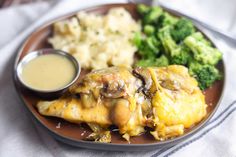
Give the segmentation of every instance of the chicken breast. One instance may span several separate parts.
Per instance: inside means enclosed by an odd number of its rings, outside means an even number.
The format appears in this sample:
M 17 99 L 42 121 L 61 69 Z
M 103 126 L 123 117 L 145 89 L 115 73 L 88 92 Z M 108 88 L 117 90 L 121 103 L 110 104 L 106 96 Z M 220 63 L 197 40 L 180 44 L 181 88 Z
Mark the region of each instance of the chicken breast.
M 157 91 L 152 98 L 152 103 L 154 120 L 153 120 L 155 131 L 151 132 L 157 140 L 164 140 L 168 138 L 178 136 L 184 133 L 184 129 L 189 128 L 201 120 L 206 114 L 206 110 L 207 106 L 205 102 L 205 98 L 203 94 L 197 85 L 197 81 L 193 78 L 188 75 L 188 69 L 182 66 L 173 65 L 173 66 L 166 67 L 153 69 L 154 68 L 148 68 L 151 73 L 153 81 L 153 88 Z
M 152 134 L 156 140 L 163 140 L 184 134 L 184 129 L 189 128 L 203 119 L 206 114 L 206 106 L 205 99 L 203 94 L 197 85 L 197 81 L 188 74 L 188 69 L 182 66 L 173 65 L 168 67 L 158 68 L 140 68 L 130 69 L 122 67 L 115 67 L 104 69 L 94 71 L 86 75 L 82 81 L 70 88 L 69 95 L 54 101 L 42 101 L 38 102 L 37 107 L 40 114 L 47 116 L 53 116 L 61 118 L 74 123 L 87 123 L 93 131 L 97 133 L 94 140 L 105 142 L 109 142 L 110 138 L 102 139 L 97 135 L 104 133 L 110 125 L 114 125 L 118 127 L 120 133 L 125 139 L 129 140 L 130 136 L 137 136 L 144 132 L 146 126 L 153 128 Z M 106 136 L 101 137 L 108 137 L 107 131 Z

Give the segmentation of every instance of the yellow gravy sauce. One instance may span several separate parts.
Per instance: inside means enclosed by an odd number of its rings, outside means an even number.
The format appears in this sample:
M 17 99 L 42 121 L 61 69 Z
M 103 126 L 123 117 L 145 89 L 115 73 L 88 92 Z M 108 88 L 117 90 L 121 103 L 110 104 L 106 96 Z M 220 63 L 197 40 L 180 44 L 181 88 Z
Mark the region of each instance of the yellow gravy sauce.
M 62 88 L 71 82 L 74 78 L 76 73 L 75 68 L 72 62 L 67 58 L 60 55 L 54 54 L 45 54 L 47 55 L 42 55 L 35 58 L 30 61 L 25 65 L 23 67 L 21 77 L 25 84 L 35 89 L 42 90 L 54 90 Z

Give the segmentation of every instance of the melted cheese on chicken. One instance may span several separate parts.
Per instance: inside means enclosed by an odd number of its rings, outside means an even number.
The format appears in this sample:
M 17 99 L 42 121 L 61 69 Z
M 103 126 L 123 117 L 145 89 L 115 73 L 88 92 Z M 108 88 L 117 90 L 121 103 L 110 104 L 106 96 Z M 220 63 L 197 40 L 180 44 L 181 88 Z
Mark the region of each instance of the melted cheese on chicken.
M 187 68 L 180 66 L 171 66 L 162 68 L 154 69 L 150 69 L 153 80 L 157 90 L 152 100 L 153 111 L 154 115 L 154 122 L 156 131 L 153 132 L 155 138 L 161 140 L 183 134 L 184 132 L 184 128 L 189 128 L 193 125 L 201 120 L 206 114 L 206 109 L 207 105 L 205 103 L 205 98 L 200 90 L 197 85 L 197 81 L 193 78 L 189 76 Z
M 206 114 L 206 106 L 204 96 L 197 85 L 197 81 L 188 74 L 188 69 L 182 66 L 173 65 L 168 67 L 158 68 L 139 69 L 135 72 L 123 67 L 116 67 L 95 71 L 85 76 L 85 77 L 81 82 L 70 89 L 70 96 L 67 96 L 54 101 L 42 101 L 37 104 L 38 111 L 43 115 L 59 117 L 74 123 L 80 123 L 84 122 L 89 124 L 90 128 L 94 131 L 99 130 L 99 134 L 103 130 L 107 130 L 107 127 L 111 125 L 116 125 L 125 139 L 129 140 L 130 136 L 137 136 L 145 131 L 146 126 L 150 127 L 155 130 L 150 133 L 158 140 L 163 140 L 181 135 L 184 133 L 184 129 L 189 128 L 203 119 Z M 100 126 L 100 129 L 93 129 L 99 126 Z M 99 137 L 97 133 L 94 137 Z M 102 138 L 100 141 L 105 141 Z
M 109 111 L 104 105 L 100 104 L 97 105 L 91 108 L 85 108 L 81 105 L 81 101 L 80 100 L 76 98 L 69 97 L 67 98 L 63 98 L 53 101 L 48 102 L 44 101 L 41 101 L 37 104 L 39 112 L 43 114 L 43 115 L 59 117 L 71 122 L 78 123 L 84 122 L 91 123 L 96 123 L 102 125 L 102 126 L 107 125 L 111 125 L 112 123 L 109 117 Z M 95 114 L 98 113 L 100 114 Z

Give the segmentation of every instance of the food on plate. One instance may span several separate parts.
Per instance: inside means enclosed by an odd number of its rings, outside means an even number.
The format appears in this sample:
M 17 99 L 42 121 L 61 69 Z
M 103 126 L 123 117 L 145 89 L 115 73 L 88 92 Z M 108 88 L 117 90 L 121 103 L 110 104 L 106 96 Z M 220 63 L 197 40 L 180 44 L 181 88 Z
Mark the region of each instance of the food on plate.
M 190 74 L 197 79 L 200 89 L 204 90 L 211 86 L 216 81 L 221 79 L 222 77 L 216 66 L 222 58 L 222 53 L 212 45 L 212 43 L 205 38 L 202 33 L 198 32 L 190 20 L 173 16 L 158 6 L 149 7 L 139 3 L 137 10 L 140 15 L 140 21 L 135 21 L 130 14 L 130 13 L 123 8 L 116 8 L 110 9 L 106 15 L 98 15 L 93 13 L 79 12 L 77 16 L 63 21 L 56 22 L 53 27 L 53 36 L 49 38 L 49 41 L 55 49 L 60 49 L 70 53 L 81 63 L 82 68 L 91 70 L 105 68 L 112 66 L 121 66 L 132 67 L 135 63 L 135 66 L 148 67 L 152 66 L 161 67 L 171 65 L 183 65 L 189 68 Z M 204 70 L 204 76 L 200 75 Z M 195 65 L 202 65 L 201 68 Z M 134 57 L 137 53 L 138 57 Z
M 215 81 L 215 80 L 219 80 L 223 78 L 222 77 L 218 70 L 214 66 L 210 65 L 207 65 L 201 64 L 197 62 L 191 62 L 189 66 L 189 71 L 190 75 L 194 76 L 197 80 L 199 84 L 200 89 L 205 89 L 211 86 Z
M 37 108 L 40 114 L 47 116 L 52 116 L 62 118 L 73 123 L 86 123 L 92 129 L 93 133 L 87 137 L 87 140 L 93 140 L 101 142 L 111 142 L 111 133 L 109 127 L 115 124 L 123 138 L 129 141 L 131 136 L 137 136 L 148 131 L 152 134 L 155 139 L 160 141 L 176 137 L 182 135 L 186 129 L 190 128 L 203 119 L 206 115 L 206 110 L 207 106 L 205 102 L 205 98 L 202 92 L 199 88 L 195 79 L 190 76 L 186 67 L 178 65 L 172 65 L 165 67 L 154 67 L 144 68 L 138 67 L 134 69 L 123 67 L 112 67 L 103 69 L 95 70 L 89 73 L 78 83 L 72 86 L 66 95 L 54 101 L 41 101 L 37 103 Z M 147 126 L 151 130 L 146 130 Z
M 190 20 L 173 16 L 159 7 L 149 7 L 141 4 L 137 6 L 137 10 L 140 15 L 140 21 L 134 20 L 130 14 L 123 8 L 114 8 L 109 10 L 107 14 L 103 15 L 98 15 L 93 13 L 79 12 L 76 17 L 54 23 L 53 28 L 53 35 L 47 40 L 52 44 L 53 48 L 63 50 L 73 55 L 80 63 L 83 69 L 90 72 L 68 90 L 61 98 L 51 101 L 39 101 L 36 106 L 40 114 L 47 116 L 57 117 L 73 123 L 79 124 L 83 123 L 87 124 L 93 133 L 87 136 L 85 140 L 91 140 L 101 142 L 111 142 L 112 138 L 111 133 L 111 128 L 117 127 L 123 138 L 129 141 L 132 136 L 138 136 L 147 132 L 151 134 L 156 140 L 161 141 L 174 138 L 183 134 L 189 129 L 201 121 L 207 115 L 207 106 L 202 91 L 211 86 L 216 80 L 220 80 L 222 77 L 216 66 L 222 58 L 222 53 L 200 32 L 196 29 Z
M 93 13 L 79 12 L 76 17 L 54 23 L 53 28 L 53 35 L 48 41 L 52 44 L 53 48 L 63 50 L 73 55 L 81 64 L 82 68 L 87 69 L 98 69 L 105 68 L 111 66 L 124 66 L 129 67 L 133 65 L 134 61 L 134 54 L 137 50 L 136 46 L 132 44 L 132 40 L 134 36 L 135 32 L 140 32 L 141 28 L 140 24 L 133 19 L 129 12 L 122 8 L 113 8 L 105 15 L 98 15 Z
M 136 63 L 136 66 L 148 67 L 151 66 L 156 66 L 160 67 L 175 64 L 180 65 L 184 65 L 190 69 L 190 74 L 197 79 L 199 86 L 202 90 L 204 90 L 212 85 L 216 80 L 220 80 L 222 78 L 216 66 L 222 58 L 222 53 L 212 45 L 212 43 L 205 38 L 202 33 L 198 32 L 193 25 L 191 21 L 184 18 L 180 18 L 173 16 L 159 7 L 149 7 L 141 4 L 136 7 L 141 17 L 142 33 L 136 32 L 134 37 L 133 42 L 138 48 L 138 53 L 141 59 Z
M 75 78 L 76 70 L 74 65 L 67 57 L 57 54 L 44 54 L 32 59 L 29 62 L 22 66 L 22 70 L 20 72 L 20 77 L 25 84 L 31 88 L 44 91 L 60 89 L 68 84 Z M 26 59 L 30 59 L 30 56 L 27 58 Z

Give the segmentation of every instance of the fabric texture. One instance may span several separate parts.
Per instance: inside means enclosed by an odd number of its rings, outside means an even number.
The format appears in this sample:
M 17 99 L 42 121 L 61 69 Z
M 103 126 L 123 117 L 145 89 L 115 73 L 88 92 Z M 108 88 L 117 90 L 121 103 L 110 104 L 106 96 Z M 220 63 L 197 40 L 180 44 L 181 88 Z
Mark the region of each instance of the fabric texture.
M 88 1 L 76 0 L 62 0 L 58 1 L 41 2 L 13 7 L 0 10 L 0 78 L 0 140 L 0 157 L 52 157 L 52 156 L 59 157 L 97 156 L 173 156 L 180 157 L 187 156 L 196 157 L 200 156 L 217 157 L 231 157 L 236 156 L 236 102 L 236 70 L 236 54 L 234 45 L 221 37 L 213 34 L 206 29 L 202 28 L 212 39 L 223 53 L 226 71 L 225 91 L 220 106 L 218 110 L 207 126 L 192 137 L 185 141 L 171 148 L 165 148 L 165 149 L 140 152 L 114 152 L 84 149 L 70 146 L 62 143 L 55 140 L 43 129 L 34 123 L 28 116 L 28 112 L 24 107 L 15 90 L 12 78 L 14 59 L 23 41 L 38 27 L 44 23 L 56 17 L 91 6 L 108 3 L 125 3 L 127 0 L 92 0 Z M 162 0 L 163 2 L 177 10 L 186 12 L 198 18 L 216 26 L 222 29 L 226 29 L 231 32 L 236 34 L 235 0 Z

